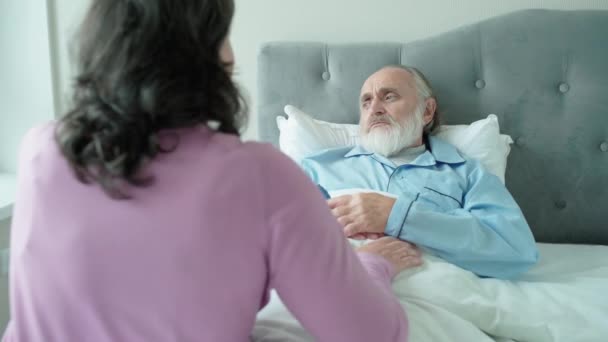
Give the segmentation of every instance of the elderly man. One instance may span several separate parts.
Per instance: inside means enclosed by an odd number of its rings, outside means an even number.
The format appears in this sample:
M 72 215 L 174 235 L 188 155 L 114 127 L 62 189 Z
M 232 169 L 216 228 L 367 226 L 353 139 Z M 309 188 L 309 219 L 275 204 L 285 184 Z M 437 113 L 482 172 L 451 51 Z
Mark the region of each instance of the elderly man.
M 362 193 L 331 198 L 328 203 L 333 213 L 344 228 L 347 237 L 376 237 L 385 234 L 408 241 L 456 265 L 482 276 L 506 279 L 516 277 L 538 261 L 538 253 L 534 238 L 520 209 L 501 181 L 482 167 L 478 161 L 465 158 L 456 148 L 431 134 L 439 125 L 436 100 L 429 83 L 419 71 L 413 68 L 394 66 L 382 68 L 369 77 L 362 87 L 360 99 L 360 122 L 361 146 L 328 150 L 304 159 L 301 166 L 314 181 L 330 191 L 351 188 L 361 188 L 391 193 L 397 199 L 377 193 Z

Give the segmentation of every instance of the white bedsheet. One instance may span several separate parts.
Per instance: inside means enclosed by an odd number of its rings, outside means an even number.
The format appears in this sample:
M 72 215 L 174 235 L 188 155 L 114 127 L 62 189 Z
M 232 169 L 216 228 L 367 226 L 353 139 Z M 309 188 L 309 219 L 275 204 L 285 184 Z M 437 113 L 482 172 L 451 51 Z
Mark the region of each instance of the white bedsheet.
M 425 256 L 423 267 L 403 272 L 393 281 L 393 289 L 407 313 L 410 321 L 410 341 L 497 341 L 568 342 L 577 341 L 600 342 L 608 339 L 608 247 L 595 246 L 539 244 L 540 261 L 535 267 L 518 281 L 505 281 L 493 279 L 481 279 L 470 273 L 432 256 Z M 314 341 L 282 304 L 279 297 L 273 292 L 269 305 L 260 312 L 253 334 L 254 341 Z

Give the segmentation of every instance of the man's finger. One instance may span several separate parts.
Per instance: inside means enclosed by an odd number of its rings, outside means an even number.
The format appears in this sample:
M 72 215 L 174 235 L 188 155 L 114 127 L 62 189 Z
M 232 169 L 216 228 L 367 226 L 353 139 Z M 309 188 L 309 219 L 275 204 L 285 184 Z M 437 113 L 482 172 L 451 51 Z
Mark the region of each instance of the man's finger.
M 408 242 L 401 240 L 396 239 L 396 240 L 390 243 L 391 247 L 393 245 L 399 245 L 401 249 L 401 247 L 412 249 L 417 249 L 417 246 Z
M 388 245 L 390 243 L 394 242 L 398 242 L 400 241 L 393 237 L 388 235 L 381 236 L 378 240 Z
M 337 217 L 337 221 L 344 227 L 346 228 L 348 225 L 353 223 L 353 221 L 351 217 L 349 216 L 339 216 L 341 217 Z
M 369 233 L 371 234 L 367 234 L 367 239 L 377 240 L 378 239 L 382 237 L 383 235 L 384 234 L 376 233 Z
M 394 250 L 396 254 L 401 253 L 406 253 L 404 254 L 419 256 L 420 254 L 419 250 L 415 248 L 407 247 L 401 247 L 403 246 L 395 247 L 394 245 L 392 246 L 387 246 L 387 248 L 390 248 Z
M 393 252 L 395 256 L 396 255 L 404 255 L 408 256 L 419 257 L 421 256 L 420 252 L 416 249 L 406 248 L 399 248 Z
M 364 240 L 367 238 L 362 234 L 357 234 L 351 237 L 350 238 L 350 239 L 359 240 Z
M 402 261 L 405 265 L 405 269 L 407 269 L 417 267 L 422 265 L 423 263 L 422 259 L 420 258 L 407 256 L 407 257 L 402 258 Z
M 330 198 L 327 202 L 330 209 L 333 209 L 339 206 L 346 204 L 351 196 L 349 195 L 342 195 L 344 196 L 339 196 L 334 198 Z
M 365 233 L 362 230 L 360 225 L 355 223 L 348 223 L 348 224 L 344 226 L 344 232 L 345 236 L 350 237 L 361 233 Z
M 418 266 L 422 265 L 423 261 L 422 260 L 420 257 L 413 257 L 409 256 L 402 259 L 403 260 L 409 265 L 414 266 Z
M 349 208 L 345 206 L 337 206 L 330 210 L 332 211 L 333 216 L 337 218 L 343 216 L 348 215 L 350 212 Z

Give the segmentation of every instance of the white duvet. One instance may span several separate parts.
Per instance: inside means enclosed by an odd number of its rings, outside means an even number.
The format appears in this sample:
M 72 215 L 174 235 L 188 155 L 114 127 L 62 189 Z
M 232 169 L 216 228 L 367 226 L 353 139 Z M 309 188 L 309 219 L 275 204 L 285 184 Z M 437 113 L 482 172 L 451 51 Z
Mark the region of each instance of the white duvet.
M 517 282 L 492 279 L 480 279 L 473 274 L 430 255 L 424 255 L 424 266 L 402 272 L 393 280 L 393 289 L 407 313 L 410 323 L 410 341 L 516 341 L 595 342 L 608 341 L 608 254 L 608 247 L 594 246 L 539 244 L 540 262 Z M 283 305 L 277 295 L 272 293 L 270 304 L 259 313 L 253 336 L 253 341 L 315 341 L 299 324 Z

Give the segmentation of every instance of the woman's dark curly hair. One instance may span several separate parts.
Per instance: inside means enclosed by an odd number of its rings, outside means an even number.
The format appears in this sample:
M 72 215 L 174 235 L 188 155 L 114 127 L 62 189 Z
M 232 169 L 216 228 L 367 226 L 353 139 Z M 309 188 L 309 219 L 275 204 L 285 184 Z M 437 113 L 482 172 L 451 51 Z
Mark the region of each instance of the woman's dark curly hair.
M 113 198 L 128 198 L 118 184 L 126 182 L 137 187 L 151 183 L 151 178 L 143 178 L 138 174 L 144 164 L 159 154 L 171 151 L 159 145 L 158 133 L 163 130 L 183 128 L 215 122 L 220 132 L 238 135 L 246 110 L 238 90 L 220 57 L 219 51 L 229 32 L 234 10 L 234 0 L 94 0 L 92 5 L 80 29 L 77 48 L 78 73 L 75 82 L 73 107 L 57 124 L 56 141 L 80 180 L 86 183 L 97 182 Z

